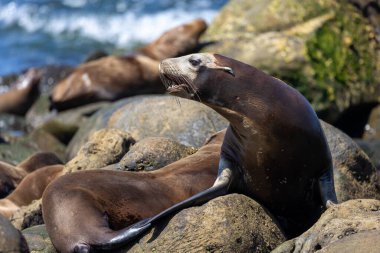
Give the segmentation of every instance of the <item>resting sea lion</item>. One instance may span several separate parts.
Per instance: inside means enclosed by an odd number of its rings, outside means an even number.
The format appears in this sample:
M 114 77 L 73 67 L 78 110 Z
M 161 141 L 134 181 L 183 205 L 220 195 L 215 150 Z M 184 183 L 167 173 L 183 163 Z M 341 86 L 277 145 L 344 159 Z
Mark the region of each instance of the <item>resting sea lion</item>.
M 36 200 L 41 198 L 44 191 L 48 184 L 58 177 L 62 175 L 64 166 L 65 165 L 60 164 L 47 166 L 40 168 L 24 177 L 14 191 L 4 199 L 0 199 L 0 214 L 7 218 L 11 218 L 14 213 L 22 206 L 31 204 L 33 200 Z
M 128 172 L 105 170 L 86 171 L 69 174 L 61 177 L 49 185 L 43 195 L 43 216 L 49 236 L 57 250 L 62 253 L 71 252 L 89 252 L 91 245 L 94 249 L 108 247 L 107 243 L 118 234 L 117 230 L 132 224 L 137 221 L 151 216 L 211 186 L 216 176 L 220 154 L 220 148 L 226 131 L 221 131 L 212 137 L 196 153 L 155 171 L 149 172 Z
M 30 107 L 39 96 L 39 82 L 41 78 L 40 72 L 36 69 L 30 69 L 26 74 L 22 75 L 18 78 L 16 82 L 11 85 L 11 89 L 8 91 L 0 94 L 0 113 L 7 113 L 19 115 L 24 115 L 28 111 Z
M 49 152 L 39 152 L 29 157 L 17 166 L 11 165 L 11 164 L 0 161 L 0 198 L 6 197 L 19 183 L 27 174 L 45 166 L 57 164 L 62 164 L 61 160 L 53 153 Z
M 192 22 L 172 29 L 163 34 L 159 39 L 139 50 L 136 54 L 124 56 L 110 56 L 106 57 L 80 65 L 71 75 L 57 84 L 52 93 L 51 98 L 52 108 L 62 110 L 93 102 L 104 100 L 116 100 L 121 98 L 140 94 L 157 93 L 165 93 L 164 87 L 160 84 L 158 68 L 159 61 L 169 57 L 175 57 L 186 53 L 195 49 L 198 44 L 199 37 L 205 30 L 207 26 L 203 20 L 197 19 Z

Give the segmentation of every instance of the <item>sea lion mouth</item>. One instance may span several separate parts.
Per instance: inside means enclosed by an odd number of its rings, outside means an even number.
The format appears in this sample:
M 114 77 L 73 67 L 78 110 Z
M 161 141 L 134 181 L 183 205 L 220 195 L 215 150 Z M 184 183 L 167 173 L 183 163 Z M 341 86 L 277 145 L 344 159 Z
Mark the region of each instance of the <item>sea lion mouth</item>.
M 160 64 L 159 67 L 160 79 L 161 77 L 162 82 L 166 88 L 166 89 L 169 94 L 181 97 L 188 98 L 192 98 L 195 96 L 196 92 L 190 81 L 186 79 L 187 78 L 176 71 L 176 68 L 170 64 L 166 62 Z

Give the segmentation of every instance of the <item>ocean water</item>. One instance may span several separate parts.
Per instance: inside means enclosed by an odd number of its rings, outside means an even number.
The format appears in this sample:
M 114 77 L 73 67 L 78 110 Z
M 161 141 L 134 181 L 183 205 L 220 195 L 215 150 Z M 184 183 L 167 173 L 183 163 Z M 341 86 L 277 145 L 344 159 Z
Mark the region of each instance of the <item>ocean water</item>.
M 228 0 L 108 0 L 16 0 L 12 1 L 0 0 L 0 75 L 18 72 L 33 66 L 40 66 L 48 64 L 60 64 L 77 65 L 92 52 L 99 49 L 103 49 L 110 53 L 121 53 L 130 51 L 137 45 L 150 42 L 159 36 L 162 32 L 175 26 L 186 22 L 198 17 L 204 18 L 209 23 Z

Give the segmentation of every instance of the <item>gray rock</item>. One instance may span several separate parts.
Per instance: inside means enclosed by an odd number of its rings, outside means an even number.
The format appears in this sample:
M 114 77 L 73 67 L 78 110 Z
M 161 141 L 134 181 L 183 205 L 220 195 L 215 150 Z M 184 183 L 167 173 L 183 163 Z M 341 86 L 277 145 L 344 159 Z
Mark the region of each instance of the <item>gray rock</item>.
M 51 242 L 45 227 L 45 225 L 39 225 L 23 230 L 22 232 L 29 246 L 31 253 L 56 253 L 56 251 L 54 247 Z
M 105 127 L 117 128 L 131 133 L 134 138 L 138 141 L 147 137 L 164 137 L 172 139 L 188 146 L 199 147 L 203 144 L 209 135 L 226 127 L 228 123 L 224 118 L 205 105 L 197 102 L 179 98 L 177 99 L 171 96 L 154 95 L 146 96 L 138 96 L 121 100 L 113 105 L 98 112 L 85 124 L 79 130 L 69 144 L 67 154 L 70 159 L 75 155 L 81 146 L 88 140 L 88 136 L 95 131 Z
M 0 215 L 0 252 L 9 253 L 28 253 L 29 251 L 28 246 L 25 240 L 25 239 L 19 231 L 13 227 L 11 223 L 4 217 Z
M 119 163 L 119 166 L 121 170 L 137 171 L 141 170 L 150 171 L 158 169 L 187 156 L 192 154 L 196 152 L 196 148 L 188 147 L 170 139 L 161 137 L 149 137 L 144 139 L 143 139 L 132 146 L 125 156 L 124 156 Z
M 309 253 L 316 252 L 335 252 L 333 251 L 328 251 L 328 248 L 338 247 L 342 248 L 348 242 L 350 242 L 351 236 L 355 234 L 361 235 L 360 234 L 372 231 L 376 231 L 378 237 L 380 230 L 380 201 L 371 199 L 358 199 L 356 200 L 350 200 L 334 206 L 328 209 L 310 229 L 300 236 L 281 245 L 272 252 L 275 253 L 288 253 L 292 252 L 296 253 L 301 252 Z M 378 241 L 372 237 L 372 245 L 379 245 Z M 357 252 L 366 252 L 363 247 L 361 251 Z M 356 242 L 359 238 L 363 238 L 364 234 L 362 237 L 356 237 Z M 323 249 L 326 248 L 325 251 L 317 251 Z M 341 239 L 348 238 L 344 241 Z M 335 247 L 331 245 L 335 243 Z M 347 252 L 345 251 L 337 251 L 340 252 Z

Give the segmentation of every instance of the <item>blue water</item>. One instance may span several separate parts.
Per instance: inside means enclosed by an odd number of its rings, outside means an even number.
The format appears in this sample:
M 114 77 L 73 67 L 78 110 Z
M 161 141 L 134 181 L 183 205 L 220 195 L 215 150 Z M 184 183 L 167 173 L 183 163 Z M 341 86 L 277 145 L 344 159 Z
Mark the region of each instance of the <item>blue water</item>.
M 169 0 L 18 0 L 12 1 L 0 0 L 0 75 L 17 72 L 33 66 L 41 66 L 47 64 L 64 64 L 75 65 L 79 63 L 89 54 L 98 49 L 102 49 L 112 53 L 128 52 L 138 44 L 150 42 L 159 36 L 165 30 L 198 17 L 202 17 L 209 23 L 228 0 L 187 0 L 183 1 Z

